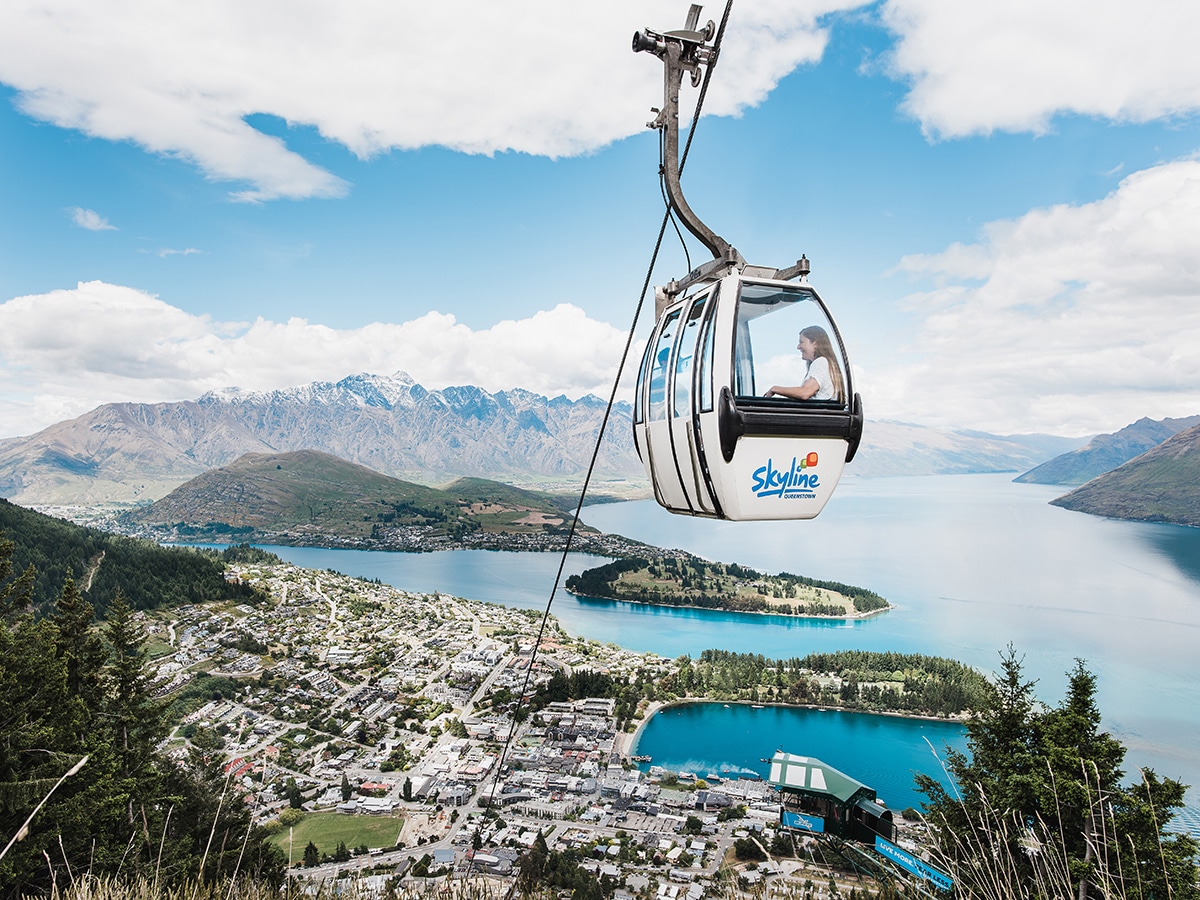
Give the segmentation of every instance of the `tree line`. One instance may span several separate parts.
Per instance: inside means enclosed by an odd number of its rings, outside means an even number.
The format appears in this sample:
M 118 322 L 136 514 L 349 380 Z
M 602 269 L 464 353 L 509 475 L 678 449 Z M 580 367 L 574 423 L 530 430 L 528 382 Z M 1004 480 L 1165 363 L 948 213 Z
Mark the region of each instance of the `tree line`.
M 925 655 L 855 651 L 811 654 L 805 657 L 776 660 L 764 656 L 711 649 L 694 659 L 686 655 L 678 658 L 676 670 L 660 682 L 663 697 L 701 697 L 710 699 L 813 704 L 869 711 L 893 711 L 936 716 L 957 715 L 977 708 L 986 699 L 988 682 L 982 674 L 957 661 Z
M 13 542 L 0 535 L 0 779 L 0 834 L 19 837 L 0 858 L 0 896 L 46 894 L 71 884 L 79 875 L 146 877 L 167 885 L 198 878 L 212 882 L 236 872 L 275 883 L 281 882 L 286 860 L 251 824 L 249 812 L 225 774 L 221 739 L 203 729 L 194 735 L 188 757 L 176 762 L 158 749 L 168 730 L 163 704 L 153 699 L 144 646 L 145 633 L 123 591 L 114 590 L 102 627 L 96 629 L 94 608 L 68 574 L 44 616 L 34 612 L 38 574 L 32 567 L 15 576 Z
M 926 817 L 935 842 L 936 864 L 953 874 L 960 896 L 1049 896 L 1196 899 L 1200 894 L 1197 884 L 1197 842 L 1189 836 L 1168 831 L 1176 810 L 1182 808 L 1187 786 L 1148 769 L 1128 773 L 1123 769 L 1126 747 L 1102 729 L 1095 677 L 1079 659 L 1070 673 L 1066 698 L 1055 708 L 1040 704 L 1033 693 L 1035 682 L 1024 677 L 1021 660 L 1011 646 L 1001 655 L 1002 668 L 995 684 L 988 684 L 985 701 L 967 724 L 969 753 L 946 749 L 946 766 L 952 787 L 926 775 L 917 775 L 918 788 L 927 796 Z
M 668 606 L 689 606 L 751 612 L 839 616 L 845 613 L 840 606 L 815 599 L 799 599 L 800 588 L 837 592 L 849 599 L 857 612 L 864 613 L 887 608 L 889 604 L 883 597 L 867 589 L 837 582 L 809 578 L 788 573 L 770 576 L 741 565 L 710 562 L 688 554 L 652 559 L 633 556 L 592 568 L 566 579 L 566 588 L 581 595 Z M 630 572 L 644 572 L 650 577 L 666 583 L 661 587 L 636 585 L 620 579 Z M 738 591 L 738 584 L 757 584 L 757 592 L 749 595 Z M 797 599 L 796 603 L 772 604 L 768 598 L 779 600 Z

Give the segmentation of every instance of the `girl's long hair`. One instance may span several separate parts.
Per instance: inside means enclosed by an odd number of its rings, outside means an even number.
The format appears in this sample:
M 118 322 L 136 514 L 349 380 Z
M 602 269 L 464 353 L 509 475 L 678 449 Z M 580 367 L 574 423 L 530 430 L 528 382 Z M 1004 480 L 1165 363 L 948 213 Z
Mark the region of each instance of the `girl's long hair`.
M 837 357 L 834 352 L 830 339 L 825 329 L 818 325 L 812 325 L 801 330 L 800 334 L 814 343 L 816 356 L 823 357 L 827 360 L 834 391 L 834 399 L 841 404 L 846 402 L 844 382 Z

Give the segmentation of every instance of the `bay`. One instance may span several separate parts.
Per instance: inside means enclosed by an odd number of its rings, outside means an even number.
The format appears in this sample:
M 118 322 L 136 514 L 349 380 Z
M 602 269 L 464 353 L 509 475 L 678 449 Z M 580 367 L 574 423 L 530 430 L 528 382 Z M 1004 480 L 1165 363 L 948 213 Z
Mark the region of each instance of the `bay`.
M 922 772 L 948 783 L 939 761 L 946 745 L 965 750 L 965 738 L 961 726 L 956 723 L 828 710 L 806 709 L 767 705 L 757 709 L 747 704 L 689 703 L 663 708 L 650 719 L 637 739 L 636 753 L 653 757 L 651 762 L 639 764 L 644 771 L 653 763 L 675 771 L 688 771 L 703 779 L 709 772 L 724 778 L 755 775 L 766 778 L 770 766 L 767 761 L 778 748 L 799 755 L 815 757 L 876 790 L 877 796 L 893 809 L 920 808 L 922 798 L 914 789 L 913 773 Z

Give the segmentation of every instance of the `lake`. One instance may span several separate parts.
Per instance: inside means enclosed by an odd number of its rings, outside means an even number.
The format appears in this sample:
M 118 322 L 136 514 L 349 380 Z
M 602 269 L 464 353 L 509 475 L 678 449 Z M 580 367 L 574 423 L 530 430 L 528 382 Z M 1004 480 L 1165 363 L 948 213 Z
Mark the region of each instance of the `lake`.
M 998 668 L 999 652 L 1010 642 L 1025 659 L 1027 674 L 1038 679 L 1037 695 L 1050 704 L 1062 699 L 1067 673 L 1078 656 L 1096 673 L 1105 724 L 1131 749 L 1125 768 L 1150 765 L 1161 774 L 1200 784 L 1200 529 L 1101 519 L 1048 506 L 1059 488 L 1012 483 L 1008 474 L 871 479 L 845 478 L 820 518 L 806 522 L 726 523 L 669 515 L 650 500 L 589 506 L 582 517 L 588 524 L 650 543 L 687 550 L 705 558 L 861 585 L 886 596 L 898 608 L 867 620 L 849 623 L 642 606 L 557 593 L 552 610 L 571 633 L 671 657 L 714 647 L 781 658 L 844 647 L 948 655 L 991 672 Z M 334 569 L 415 590 L 436 591 L 530 608 L 544 608 L 558 565 L 558 555 L 457 551 L 428 554 L 398 554 L 307 548 L 270 548 L 301 566 Z M 595 557 L 572 554 L 563 576 L 598 563 Z M 777 747 L 766 734 L 764 757 Z

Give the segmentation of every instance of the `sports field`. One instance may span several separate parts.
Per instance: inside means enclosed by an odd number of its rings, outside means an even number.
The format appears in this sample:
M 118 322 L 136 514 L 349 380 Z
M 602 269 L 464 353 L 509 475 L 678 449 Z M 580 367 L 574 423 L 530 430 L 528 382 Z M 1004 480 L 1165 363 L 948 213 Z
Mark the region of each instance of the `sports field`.
M 332 854 L 341 841 L 350 849 L 364 844 L 371 848 L 392 848 L 397 841 L 404 819 L 399 816 L 377 816 L 351 815 L 330 812 L 326 813 L 310 813 L 290 830 L 286 827 L 271 837 L 271 841 L 287 852 L 291 843 L 291 864 L 302 860 L 305 847 L 311 840 L 322 854 Z

